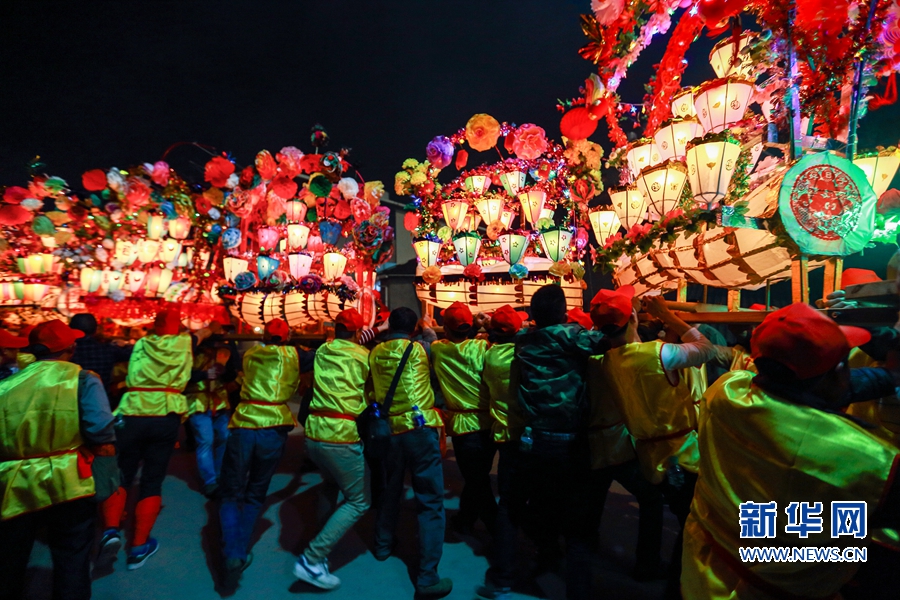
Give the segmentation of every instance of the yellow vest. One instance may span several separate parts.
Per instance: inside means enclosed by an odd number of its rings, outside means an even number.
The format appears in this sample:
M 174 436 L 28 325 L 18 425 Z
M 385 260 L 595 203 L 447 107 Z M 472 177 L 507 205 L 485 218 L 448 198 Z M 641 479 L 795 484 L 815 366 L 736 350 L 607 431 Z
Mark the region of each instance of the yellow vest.
M 742 347 L 740 345 L 732 347 L 732 362 L 730 368 L 731 371 L 746 370 L 757 374 L 757 370 L 750 354 Z
M 435 341 L 431 346 L 432 363 L 445 401 L 445 413 L 449 436 L 462 435 L 493 427 L 490 412 L 490 398 L 482 377 L 484 367 L 487 344 L 486 340 L 474 339 L 457 343 L 447 340 Z
M 597 373 L 606 380 L 610 396 L 622 415 L 629 433 L 635 438 L 635 450 L 641 465 L 643 475 L 652 483 L 662 483 L 671 458 L 675 457 L 681 467 L 696 474 L 699 461 L 697 442 L 697 398 L 691 395 L 694 390 L 683 377 L 678 376 L 678 382 L 673 386 L 662 366 L 661 357 L 662 341 L 627 343 L 596 358 Z
M 878 426 L 872 433 L 896 447 L 900 447 L 900 400 L 895 395 L 875 400 L 863 402 L 854 403 L 849 406 L 846 413 Z M 882 365 L 857 347 L 850 352 L 848 364 L 851 368 L 878 367 Z
M 228 400 L 228 391 L 225 384 L 217 380 L 210 380 L 205 379 L 189 384 L 185 390 L 185 395 L 188 406 L 188 415 L 210 411 L 214 413 L 221 411 L 227 411 L 230 407 Z M 192 370 L 201 370 L 206 371 L 216 364 L 225 365 L 230 355 L 230 350 L 226 348 L 198 348 L 194 356 Z
M 116 415 L 135 416 L 164 416 L 171 413 L 186 415 L 188 411 L 187 402 L 182 392 L 190 380 L 192 362 L 192 337 L 185 333 L 177 335 L 161 335 L 151 334 L 137 341 L 130 359 L 126 384 L 128 389 L 115 411 Z
M 21 370 L 32 363 L 35 362 L 36 358 L 33 354 L 25 352 L 17 352 L 17 367 Z
M 516 392 L 510 390 L 510 373 L 515 351 L 515 343 L 492 344 L 485 353 L 483 376 L 484 382 L 487 387 L 490 400 L 490 414 L 493 419 L 492 428 L 494 439 L 497 443 L 508 442 L 521 425 L 518 421 L 515 409 L 517 400 Z
M 366 384 L 369 376 L 368 349 L 352 341 L 341 339 L 334 339 L 320 346 L 316 352 L 314 363 L 313 394 L 305 431 L 307 438 L 323 442 L 336 443 L 355 443 L 360 441 L 356 425 L 355 418 L 366 408 Z
M 240 428 L 257 429 L 284 426 L 294 427 L 297 423 L 287 404 L 290 399 L 297 391 L 300 381 L 299 356 L 295 347 L 279 345 L 253 346 L 243 356 L 243 381 L 241 393 L 241 401 L 236 408 L 229 423 L 229 428 Z
M 23 370 L 0 382 L 0 498 L 0 517 L 4 520 L 18 515 L 95 494 L 93 477 L 80 478 L 78 466 L 78 449 L 82 446 L 78 402 L 78 379 L 81 368 L 74 364 L 61 361 L 40 361 L 29 365 Z
M 682 589 L 685 598 L 770 598 L 728 564 L 727 556 L 738 557 L 737 547 L 766 546 L 862 546 L 865 540 L 844 536 L 831 539 L 830 506 L 831 501 L 867 501 L 869 524 L 885 490 L 898 451 L 846 418 L 798 404 L 777 400 L 752 384 L 753 372 L 739 371 L 726 374 L 707 391 L 700 423 L 701 469 L 685 531 Z M 758 578 L 790 594 L 815 598 L 833 595 L 858 569 L 859 563 L 747 562 L 740 565 Z M 777 502 L 776 537 L 765 539 L 740 539 L 739 503 L 746 502 Z M 823 502 L 823 533 L 810 533 L 806 540 L 783 530 L 787 523 L 784 509 L 793 502 Z
M 440 417 L 434 409 L 434 397 L 430 381 L 430 370 L 427 353 L 421 344 L 416 344 L 400 377 L 389 413 L 390 426 L 394 435 L 414 430 L 412 407 L 416 404 L 423 413 L 428 427 L 440 428 L 442 424 Z M 382 403 L 386 395 L 406 347 L 412 342 L 408 339 L 402 338 L 379 343 L 369 354 L 369 364 L 376 402 Z
M 600 356 L 589 359 L 587 386 L 591 406 L 588 436 L 591 455 L 591 469 L 598 469 L 624 463 L 635 458 L 634 444 L 619 407 L 613 399 L 616 391 L 600 365 Z

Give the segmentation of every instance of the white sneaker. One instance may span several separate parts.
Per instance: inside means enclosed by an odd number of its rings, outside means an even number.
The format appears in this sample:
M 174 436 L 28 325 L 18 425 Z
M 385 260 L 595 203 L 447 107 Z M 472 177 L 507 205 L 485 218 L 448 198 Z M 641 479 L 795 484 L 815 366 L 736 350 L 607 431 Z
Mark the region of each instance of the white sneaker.
M 337 588 L 341 583 L 340 579 L 329 572 L 327 559 L 318 564 L 312 564 L 306 559 L 305 555 L 301 554 L 298 559 L 294 567 L 293 573 L 297 578 L 322 589 L 329 590 Z

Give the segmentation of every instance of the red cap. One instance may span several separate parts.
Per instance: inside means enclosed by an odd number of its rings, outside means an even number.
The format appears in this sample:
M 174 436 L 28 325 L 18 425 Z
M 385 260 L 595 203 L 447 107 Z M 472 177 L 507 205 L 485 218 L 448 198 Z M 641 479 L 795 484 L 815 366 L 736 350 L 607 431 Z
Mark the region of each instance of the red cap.
M 766 305 L 764 304 L 758 303 L 754 303 L 749 306 L 749 310 L 758 311 L 765 311 L 766 309 Z
M 633 287 L 625 285 L 615 290 L 600 289 L 591 302 L 591 310 L 590 314 L 592 322 L 600 330 L 607 325 L 613 325 L 620 327 L 626 325 L 633 311 L 632 301 L 635 291 Z
M 162 311 L 157 314 L 154 323 L 154 333 L 161 336 L 166 335 L 178 335 L 181 329 L 181 318 L 179 309 L 170 308 Z
M 360 330 L 364 325 L 363 317 L 356 308 L 349 308 L 340 312 L 335 319 L 335 323 L 342 324 L 350 332 Z
M 467 304 L 459 302 L 455 302 L 443 311 L 442 315 L 445 328 L 455 332 L 459 332 L 469 330 L 473 325 L 473 316 Z
M 20 349 L 28 346 L 29 342 L 26 337 L 17 337 L 4 330 L 0 330 L 0 348 L 7 349 Z
M 791 369 L 799 379 L 808 379 L 828 372 L 847 356 L 851 349 L 867 342 L 871 339 L 870 333 L 864 329 L 850 326 L 840 326 L 826 316 L 805 304 L 796 303 L 769 314 L 754 331 L 751 338 L 752 359 L 768 358 L 776 361 Z
M 853 268 L 849 268 L 843 271 L 841 282 L 841 289 L 845 289 L 850 286 L 866 283 L 878 282 L 883 280 L 873 271 L 864 269 Z
M 278 337 L 283 343 L 289 339 L 291 329 L 287 323 L 281 319 L 275 319 L 267 323 L 266 323 L 264 331 L 266 336 L 271 338 Z
M 489 326 L 490 329 L 502 335 L 512 335 L 518 332 L 521 328 L 523 321 L 522 315 L 507 304 L 502 306 L 494 311 L 491 315 Z
M 594 328 L 594 324 L 589 313 L 586 313 L 582 308 L 575 308 L 567 311 L 567 322 L 572 323 L 577 323 L 589 330 Z
M 45 347 L 52 353 L 60 352 L 72 346 L 76 340 L 84 337 L 84 333 L 78 330 L 72 329 L 60 320 L 51 320 L 39 324 L 29 333 L 29 341 L 31 345 L 41 345 Z

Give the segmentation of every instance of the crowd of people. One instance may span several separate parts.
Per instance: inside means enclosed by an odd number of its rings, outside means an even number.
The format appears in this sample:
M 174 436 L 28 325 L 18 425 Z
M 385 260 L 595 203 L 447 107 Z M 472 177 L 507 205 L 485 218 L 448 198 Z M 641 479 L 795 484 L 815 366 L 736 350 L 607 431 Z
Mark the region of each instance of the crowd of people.
M 159 312 L 151 332 L 128 348 L 96 341 L 97 322 L 89 315 L 42 323 L 21 337 L 0 330 L 0 581 L 0 599 L 22 597 L 29 555 L 39 528 L 45 526 L 53 560 L 54 599 L 91 597 L 90 563 L 110 563 L 127 544 L 126 568 L 139 569 L 163 547 L 152 535 L 170 458 L 184 423 L 192 434 L 203 494 L 217 503 L 221 537 L 223 585 L 234 589 L 253 560 L 251 538 L 290 431 L 303 422 L 307 456 L 323 475 L 323 495 L 344 498 L 297 559 L 293 572 L 298 579 L 328 591 L 341 584 L 327 562 L 334 545 L 372 508 L 375 512 L 373 556 L 383 562 L 395 552 L 397 523 L 408 475 L 417 507 L 419 561 L 413 580 L 418 598 L 440 598 L 452 592 L 453 581 L 439 571 L 446 527 L 465 535 L 481 523 L 491 538 L 490 566 L 476 595 L 492 600 L 512 597 L 519 543 L 525 535 L 536 545 L 538 566 L 565 560 L 566 595 L 574 599 L 599 597 L 591 567 L 606 496 L 614 480 L 635 496 L 640 508 L 633 578 L 665 578 L 667 599 L 895 597 L 900 571 L 900 486 L 895 481 L 900 439 L 896 391 L 900 377 L 900 333 L 842 326 L 807 305 L 794 304 L 771 313 L 741 345 L 716 344 L 669 309 L 661 296 L 637 300 L 631 287 L 599 291 L 588 311 L 568 311 L 562 288 L 548 284 L 533 295 L 529 315 L 505 305 L 489 314 L 473 314 L 468 304 L 454 303 L 442 312 L 443 340 L 409 308 L 398 308 L 372 330 L 354 308 L 336 317 L 332 337 L 313 350 L 291 344 L 291 329 L 280 319 L 266 324 L 262 343 L 241 352 L 219 329 L 184 332 L 177 311 Z M 868 562 L 746 561 L 743 547 L 866 546 Z M 862 524 L 844 535 L 821 523 L 833 503 L 866 502 Z M 443 457 L 450 446 L 464 484 L 457 512 L 446 520 Z M 665 506 L 677 519 L 679 532 L 668 562 L 660 557 Z M 133 531 L 122 533 L 125 506 L 133 506 Z M 300 414 L 295 416 L 287 403 L 303 388 Z M 115 364 L 127 359 L 124 381 L 115 384 Z

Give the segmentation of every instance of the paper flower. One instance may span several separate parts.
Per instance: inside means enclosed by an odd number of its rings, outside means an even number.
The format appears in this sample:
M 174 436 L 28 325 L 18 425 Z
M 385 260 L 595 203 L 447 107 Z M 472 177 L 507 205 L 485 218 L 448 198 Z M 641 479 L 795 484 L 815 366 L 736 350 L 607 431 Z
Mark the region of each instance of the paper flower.
M 236 228 L 227 228 L 222 235 L 222 244 L 224 249 L 232 249 L 240 245 L 241 241 L 241 231 Z
M 239 183 L 242 187 L 247 188 L 251 187 L 255 176 L 254 170 L 252 166 L 246 166 L 241 172 L 239 179 Z
M 149 173 L 153 182 L 160 186 L 167 186 L 170 174 L 169 164 L 163 161 L 158 161 L 152 165 L 152 169 Z
M 324 198 L 330 195 L 333 186 L 332 182 L 327 179 L 324 175 L 318 174 L 314 174 L 310 179 L 308 185 L 309 191 L 319 198 Z
M 235 287 L 240 290 L 245 290 L 251 288 L 256 283 L 257 279 L 256 275 L 249 271 L 245 271 L 236 275 L 234 281 Z
M 27 198 L 22 201 L 20 205 L 21 207 L 31 211 L 36 211 L 40 209 L 43 205 L 43 201 L 33 198 Z
M 305 154 L 294 146 L 283 147 L 276 157 L 279 164 L 279 169 L 284 177 L 293 178 L 300 174 L 302 170 L 301 162 Z
M 255 164 L 258 174 L 265 180 L 270 180 L 274 178 L 277 172 L 277 165 L 271 154 L 266 150 L 261 150 L 255 158 Z
M 89 191 L 101 191 L 107 187 L 107 177 L 105 172 L 100 169 L 94 169 L 84 173 L 82 176 L 82 184 L 85 189 Z
M 225 186 L 230 176 L 235 170 L 235 165 L 225 158 L 217 155 L 205 164 L 204 180 L 216 187 L 221 187 Z
M 350 200 L 357 196 L 359 192 L 359 186 L 356 180 L 352 178 L 346 177 L 339 180 L 337 187 L 344 199 Z
M 126 181 L 125 193 L 126 199 L 133 210 L 144 206 L 149 202 L 151 190 L 144 180 L 136 177 L 131 177 Z
M 340 222 L 330 221 L 323 221 L 319 223 L 319 232 L 323 243 L 330 245 L 335 245 L 340 237 L 342 226 Z
M 479 113 L 470 118 L 466 125 L 466 140 L 471 148 L 477 151 L 484 151 L 489 149 L 495 147 L 500 134 L 500 124 L 496 119 L 489 115 L 483 113 Z
M 419 227 L 421 221 L 421 217 L 415 212 L 409 211 L 404 216 L 404 229 L 411 232 L 415 230 Z
M 55 227 L 52 221 L 47 216 L 41 215 L 37 215 L 32 224 L 32 230 L 35 234 L 43 236 L 52 235 L 55 231 Z
M 309 295 L 312 295 L 318 293 L 322 287 L 323 283 L 320 276 L 313 274 L 309 274 L 302 277 L 299 281 L 299 286 L 302 291 Z
M 372 213 L 372 208 L 366 200 L 359 198 L 354 198 L 350 203 L 351 211 L 355 222 L 360 223 L 370 217 Z
M 454 152 L 454 146 L 450 139 L 445 136 L 437 136 L 430 141 L 426 147 L 426 155 L 429 162 L 437 169 L 442 169 L 451 164 Z
M 442 242 L 447 242 L 451 239 L 452 235 L 452 231 L 450 227 L 445 225 L 439 228 L 436 235 L 440 238 Z
M 112 168 L 107 173 L 106 177 L 108 186 L 116 192 L 120 192 L 124 190 L 125 182 L 124 178 L 117 168 Z
M 563 277 L 569 274 L 572 270 L 571 266 L 568 262 L 564 261 L 560 261 L 553 263 L 549 269 L 549 273 L 557 277 Z
M 517 157 L 526 160 L 532 160 L 537 158 L 546 151 L 548 147 L 548 143 L 544 129 L 534 124 L 524 124 L 515 131 L 512 147 Z
M 515 279 L 524 279 L 528 274 L 528 269 L 525 265 L 521 263 L 516 263 L 518 264 L 511 265 L 509 271 L 510 276 Z
M 339 175 L 343 173 L 344 167 L 343 163 L 339 155 L 334 152 L 327 152 L 322 156 L 321 167 L 328 173 L 336 175 Z
M 440 282 L 442 278 L 442 274 L 439 266 L 433 265 L 428 267 L 423 271 L 422 276 L 423 279 L 427 284 L 432 285 Z
M 597 22 L 603 25 L 609 25 L 618 19 L 624 8 L 624 0 L 592 0 L 591 4 L 591 8 L 596 18 Z
M 386 207 L 380 207 L 374 211 L 370 219 L 372 223 L 378 226 L 383 228 L 388 226 L 390 221 L 389 214 L 389 209 Z
M 109 298 L 116 302 L 120 302 L 124 300 L 126 296 L 124 290 L 118 289 L 108 293 Z
M 232 173 L 228 178 L 224 187 L 228 189 L 233 189 L 239 185 L 240 181 L 240 177 L 236 173 Z
M 353 236 L 356 242 L 364 249 L 370 252 L 380 246 L 382 242 L 383 232 L 381 228 L 366 220 L 353 229 Z
M 482 269 L 480 265 L 473 263 L 466 266 L 463 272 L 463 276 L 474 282 L 479 282 L 484 281 L 485 277 L 484 277 Z
M 376 206 L 380 201 L 384 193 L 384 184 L 380 181 L 371 181 L 364 184 L 364 196 L 367 202 L 372 206 Z
M 297 194 L 298 186 L 296 182 L 289 178 L 284 176 L 280 176 L 275 178 L 271 185 L 271 190 L 282 199 L 287 200 L 291 199 Z
M 486 231 L 487 237 L 491 240 L 496 240 L 505 231 L 506 227 L 500 220 L 496 220 L 488 225 Z
M 576 262 L 571 264 L 571 273 L 575 278 L 579 280 L 583 279 L 585 272 L 585 268 L 580 262 Z

